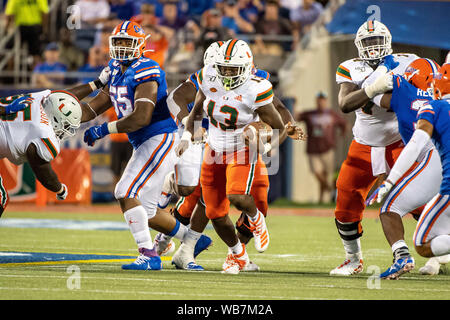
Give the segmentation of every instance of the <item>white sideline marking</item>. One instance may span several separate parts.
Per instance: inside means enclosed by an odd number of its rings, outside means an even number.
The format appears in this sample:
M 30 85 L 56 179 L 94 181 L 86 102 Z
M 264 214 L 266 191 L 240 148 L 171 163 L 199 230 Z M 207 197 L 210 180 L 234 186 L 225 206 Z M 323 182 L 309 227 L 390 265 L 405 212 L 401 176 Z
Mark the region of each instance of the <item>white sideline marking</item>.
M 214 297 L 223 296 L 233 298 L 258 299 L 280 299 L 303 300 L 331 300 L 329 299 L 310 297 L 306 298 L 300 297 L 274 296 L 250 295 L 234 294 L 207 294 L 197 293 L 195 294 L 188 294 L 192 296 L 203 297 Z M 81 289 L 76 292 L 102 293 L 107 294 L 128 294 L 151 295 L 156 295 L 163 296 L 167 295 L 176 296 L 186 296 L 186 293 L 170 292 L 165 291 L 165 292 L 134 291 L 122 290 L 103 290 Z M 49 288 L 38 288 L 34 287 L 30 288 L 16 287 L 0 287 L 0 290 L 9 290 L 32 291 L 42 291 L 65 292 L 71 292 L 67 289 Z
M 114 231 L 129 230 L 127 224 L 123 221 L 106 221 L 84 220 L 51 219 L 18 218 L 8 218 L 0 220 L 0 227 L 11 228 L 48 228 L 55 229 L 78 230 L 105 230 Z

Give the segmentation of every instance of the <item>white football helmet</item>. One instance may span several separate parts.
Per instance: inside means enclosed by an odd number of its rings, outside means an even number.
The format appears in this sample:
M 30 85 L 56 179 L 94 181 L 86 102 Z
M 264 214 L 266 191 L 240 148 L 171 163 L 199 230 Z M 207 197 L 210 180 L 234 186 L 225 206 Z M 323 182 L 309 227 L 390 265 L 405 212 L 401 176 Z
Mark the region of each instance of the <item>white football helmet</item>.
M 217 53 L 219 49 L 224 43 L 223 41 L 217 41 L 215 42 L 214 42 L 205 50 L 203 60 L 205 66 L 209 64 L 213 64 L 215 62 L 216 56 Z
M 223 85 L 226 90 L 231 90 L 245 83 L 252 73 L 253 59 L 253 55 L 250 48 L 246 42 L 242 40 L 231 39 L 221 46 L 218 52 L 214 66 Z
M 64 91 L 52 91 L 50 95 L 45 98 L 42 104 L 51 122 L 54 132 L 58 139 L 62 140 L 70 136 L 74 136 L 77 128 L 79 128 L 81 120 L 82 112 L 79 100 L 74 96 L 68 92 Z
M 358 29 L 354 43 L 358 49 L 360 59 L 364 60 L 369 62 L 376 63 L 381 59 L 386 56 L 391 54 L 392 52 L 391 44 L 392 38 L 391 34 L 388 28 L 382 23 L 376 20 L 370 20 L 361 25 L 359 29 Z

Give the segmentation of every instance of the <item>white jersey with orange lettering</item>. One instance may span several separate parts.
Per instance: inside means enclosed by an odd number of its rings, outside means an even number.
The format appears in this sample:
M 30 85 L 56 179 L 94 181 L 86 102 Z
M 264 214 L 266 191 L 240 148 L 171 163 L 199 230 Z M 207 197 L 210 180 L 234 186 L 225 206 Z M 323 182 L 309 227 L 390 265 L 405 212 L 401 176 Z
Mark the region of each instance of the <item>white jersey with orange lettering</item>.
M 355 123 L 353 127 L 353 133 L 355 141 L 361 144 L 377 147 L 384 147 L 402 139 L 398 130 L 398 123 L 394 113 L 378 107 L 372 107 L 370 108 L 360 108 L 355 111 L 356 117 Z M 345 61 L 338 66 L 336 73 L 336 82 L 339 84 L 346 82 L 354 83 L 361 88 L 363 83 L 374 71 L 366 62 L 357 58 Z M 395 74 L 402 75 L 409 64 L 413 61 L 419 58 L 417 55 L 400 53 L 401 54 L 393 54 L 394 58 L 399 64 L 396 68 L 391 71 Z
M 242 136 L 244 127 L 252 122 L 259 121 L 259 117 L 256 111 L 259 107 L 266 105 L 272 102 L 274 97 L 272 85 L 268 80 L 252 75 L 249 78 L 244 84 L 232 90 L 225 90 L 217 75 L 216 71 L 212 65 L 208 65 L 201 70 L 198 77 L 198 81 L 200 88 L 206 97 L 203 107 L 205 112 L 208 116 L 209 121 L 208 144 L 215 152 L 228 152 L 242 150 L 245 146 Z
M 6 116 L 1 116 L 0 127 L 0 158 L 6 158 L 14 164 L 19 165 L 27 161 L 26 156 L 27 147 L 32 143 L 36 146 L 38 155 L 45 161 L 51 161 L 56 157 L 60 150 L 59 141 L 54 132 L 50 121 L 42 106 L 42 102 L 51 92 L 49 89 L 43 91 L 27 94 L 33 98 L 33 102 L 22 111 Z M 0 98 L 0 103 L 4 105 L 13 101 L 21 96 L 11 96 L 13 97 Z

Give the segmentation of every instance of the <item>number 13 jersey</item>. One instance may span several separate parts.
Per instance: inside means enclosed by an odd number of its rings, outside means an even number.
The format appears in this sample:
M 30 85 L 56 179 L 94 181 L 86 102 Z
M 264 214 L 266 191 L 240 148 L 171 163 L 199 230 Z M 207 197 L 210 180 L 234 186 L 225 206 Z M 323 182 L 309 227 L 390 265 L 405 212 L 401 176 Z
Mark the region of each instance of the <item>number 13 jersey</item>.
M 206 97 L 203 106 L 204 111 L 208 116 L 209 122 L 208 143 L 213 150 L 217 152 L 229 152 L 238 151 L 246 147 L 242 138 L 243 130 L 245 126 L 253 122 L 260 120 L 256 110 L 260 107 L 268 104 L 272 102 L 274 96 L 272 86 L 268 80 L 252 75 L 249 78 L 244 84 L 232 90 L 225 90 L 218 76 L 216 71 L 212 65 L 207 65 L 198 73 L 198 83 L 200 88 Z

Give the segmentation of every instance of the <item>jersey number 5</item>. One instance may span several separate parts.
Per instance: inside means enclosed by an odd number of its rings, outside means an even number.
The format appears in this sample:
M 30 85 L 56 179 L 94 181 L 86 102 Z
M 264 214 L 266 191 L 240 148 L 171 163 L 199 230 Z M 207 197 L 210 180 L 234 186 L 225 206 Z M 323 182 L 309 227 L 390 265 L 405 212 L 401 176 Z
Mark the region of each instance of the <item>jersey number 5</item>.
M 23 112 L 23 121 L 30 121 L 31 119 L 31 106 L 29 103 L 26 108 L 21 111 L 14 113 L 7 115 L 0 116 L 1 121 L 13 121 L 17 119 L 18 115 L 19 112 Z M 14 101 L 20 97 L 25 96 L 27 96 L 32 97 L 30 96 L 32 95 L 29 94 L 25 95 L 17 95 L 8 97 L 4 97 L 0 98 L 0 103 L 4 105 L 6 105 L 10 104 Z

